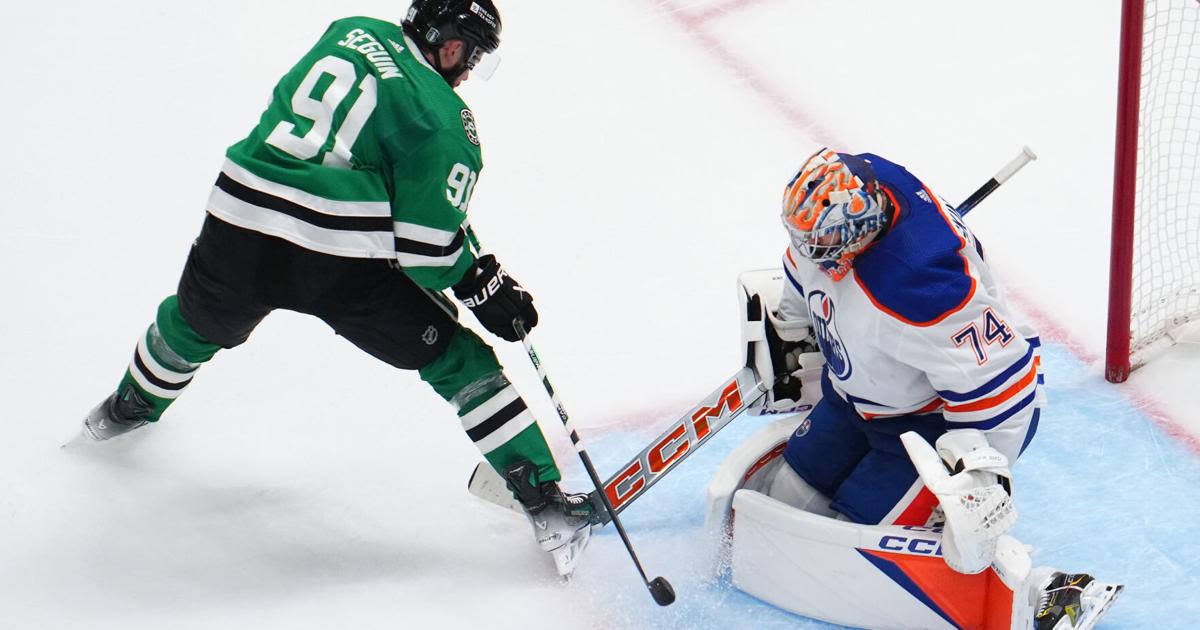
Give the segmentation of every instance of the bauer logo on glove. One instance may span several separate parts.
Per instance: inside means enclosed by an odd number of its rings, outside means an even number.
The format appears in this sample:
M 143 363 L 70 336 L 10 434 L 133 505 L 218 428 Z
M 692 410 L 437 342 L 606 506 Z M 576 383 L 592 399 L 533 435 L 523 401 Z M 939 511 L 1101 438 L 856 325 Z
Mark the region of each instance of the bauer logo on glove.
M 472 309 L 482 305 L 493 295 L 498 292 L 505 281 L 509 279 L 508 272 L 501 267 L 495 276 L 489 279 L 486 285 L 482 287 L 478 294 L 474 294 L 462 299 L 462 303 L 466 306 Z M 525 291 L 513 282 L 514 289 L 523 293 Z
M 515 323 L 519 321 L 523 331 L 532 330 L 539 320 L 531 295 L 520 286 L 499 263 L 493 255 L 488 254 L 480 257 L 468 268 L 462 280 L 452 287 L 455 297 L 471 310 L 482 325 L 490 332 L 507 341 L 516 341 L 520 339 Z

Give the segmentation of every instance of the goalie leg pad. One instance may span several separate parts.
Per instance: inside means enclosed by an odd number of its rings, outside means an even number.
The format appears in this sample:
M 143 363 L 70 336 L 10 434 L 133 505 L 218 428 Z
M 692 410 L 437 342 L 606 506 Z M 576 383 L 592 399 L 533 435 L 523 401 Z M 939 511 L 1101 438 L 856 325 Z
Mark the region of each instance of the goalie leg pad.
M 720 528 L 711 539 L 713 557 L 724 558 L 735 587 L 791 612 L 856 628 L 981 628 L 985 630 L 1013 630 L 1011 614 L 1018 609 L 999 571 L 967 576 L 952 571 L 939 557 L 943 536 L 938 528 L 861 525 L 805 512 L 766 495 L 778 474 L 780 448 L 801 420 L 782 418 L 760 429 L 732 452 L 717 470 L 709 487 L 709 524 Z M 1012 558 L 1007 559 L 1005 571 L 1020 587 L 1028 573 L 1028 559 L 1019 543 L 1012 541 Z
M 996 573 L 989 571 L 974 575 L 957 574 L 938 557 L 942 536 L 938 529 L 856 524 L 824 517 L 798 510 L 757 492 L 745 489 L 736 492 L 733 503 L 734 515 L 731 543 L 731 580 L 737 588 L 778 607 L 808 617 L 856 628 L 919 629 L 981 628 L 987 630 L 1012 630 L 1013 594 Z
M 838 513 L 831 507 L 832 500 L 819 492 L 801 478 L 790 465 L 777 466 L 775 473 L 766 487 L 766 494 L 772 498 L 800 510 L 827 517 L 836 518 Z

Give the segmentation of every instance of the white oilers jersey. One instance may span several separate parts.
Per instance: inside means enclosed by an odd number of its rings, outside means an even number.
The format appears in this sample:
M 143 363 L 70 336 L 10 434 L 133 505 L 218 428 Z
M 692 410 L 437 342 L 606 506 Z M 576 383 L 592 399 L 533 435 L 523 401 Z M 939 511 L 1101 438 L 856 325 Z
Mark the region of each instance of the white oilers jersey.
M 810 322 L 827 363 L 826 375 L 836 393 L 851 403 L 865 420 L 885 423 L 890 416 L 940 413 L 947 419 L 947 429 L 974 428 L 984 431 L 993 446 L 1014 460 L 1035 432 L 1041 404 L 1039 342 L 1033 331 L 1014 319 L 984 259 L 982 247 L 958 215 L 902 167 L 870 154 L 863 154 L 898 210 L 888 231 L 854 260 L 853 270 L 838 282 L 789 246 L 784 258 L 785 283 L 779 314 L 783 320 Z

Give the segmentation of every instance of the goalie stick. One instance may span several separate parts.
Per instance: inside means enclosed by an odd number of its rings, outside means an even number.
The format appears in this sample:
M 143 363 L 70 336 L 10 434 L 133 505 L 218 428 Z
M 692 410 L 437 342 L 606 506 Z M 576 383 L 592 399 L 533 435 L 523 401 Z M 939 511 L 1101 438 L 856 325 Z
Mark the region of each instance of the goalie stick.
M 661 434 L 601 486 L 614 511 L 620 513 L 687 457 L 748 409 L 756 405 L 766 394 L 767 387 L 752 367 L 744 367 L 726 380 L 715 390 L 677 419 Z M 499 506 L 523 513 L 502 478 L 487 462 L 480 462 L 468 482 L 468 489 L 473 495 Z M 598 492 L 594 490 L 590 495 L 602 524 L 607 524 L 610 520 Z
M 993 177 L 954 209 L 961 216 L 965 216 L 983 200 L 1030 162 L 1037 159 L 1037 155 L 1027 146 L 1023 146 L 1021 153 L 1012 160 Z

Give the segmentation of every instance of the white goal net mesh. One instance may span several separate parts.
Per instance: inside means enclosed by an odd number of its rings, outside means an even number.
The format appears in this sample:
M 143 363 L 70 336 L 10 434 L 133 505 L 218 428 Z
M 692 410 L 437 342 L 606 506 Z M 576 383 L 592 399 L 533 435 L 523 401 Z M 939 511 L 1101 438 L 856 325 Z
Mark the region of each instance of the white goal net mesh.
M 1141 83 L 1135 239 L 1132 282 L 1131 347 L 1135 362 L 1151 348 L 1171 342 L 1171 333 L 1192 322 L 1200 321 L 1200 4 L 1195 0 L 1146 0 Z

